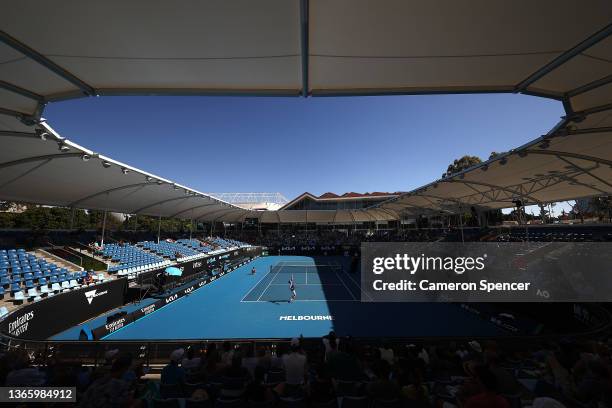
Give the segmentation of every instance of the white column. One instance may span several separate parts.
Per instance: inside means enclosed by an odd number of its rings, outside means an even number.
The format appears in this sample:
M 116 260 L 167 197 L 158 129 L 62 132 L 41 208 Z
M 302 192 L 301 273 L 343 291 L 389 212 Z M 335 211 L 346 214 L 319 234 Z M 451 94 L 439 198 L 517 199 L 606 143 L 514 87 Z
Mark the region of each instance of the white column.
M 102 234 L 101 243 L 101 247 L 104 248 L 104 244 L 105 232 L 107 215 L 107 211 L 104 211 L 102 229 Z

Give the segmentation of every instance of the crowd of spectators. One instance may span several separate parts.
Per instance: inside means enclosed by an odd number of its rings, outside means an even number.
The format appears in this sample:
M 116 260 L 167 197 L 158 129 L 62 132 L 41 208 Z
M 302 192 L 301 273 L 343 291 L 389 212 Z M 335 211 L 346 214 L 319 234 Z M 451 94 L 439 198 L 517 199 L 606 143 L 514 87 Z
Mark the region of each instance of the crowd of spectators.
M 254 245 L 273 247 L 291 247 L 358 246 L 362 242 L 427 242 L 447 239 L 451 239 L 457 236 L 457 231 L 449 229 L 438 229 L 383 230 L 373 231 L 295 231 L 291 232 L 271 230 L 260 235 L 252 231 L 235 232 L 228 235 Z
M 44 362 L 22 350 L 4 352 L 0 359 L 0 379 L 5 386 L 77 386 L 78 404 L 83 407 L 195 407 L 236 408 L 245 407 L 268 408 L 274 407 L 297 408 L 403 408 L 418 407 L 511 408 L 529 406 L 540 408 L 579 407 L 611 407 L 612 397 L 610 343 L 599 340 L 562 340 L 558 342 L 534 342 L 524 345 L 513 343 L 499 344 L 495 341 L 441 342 L 429 344 L 386 343 L 368 344 L 338 337 L 332 332 L 321 340 L 294 338 L 290 342 L 267 345 L 252 343 L 210 343 L 207 348 L 189 347 L 174 350 L 158 376 L 152 376 L 141 360 L 117 350 L 107 350 L 103 364 L 94 369 L 57 355 Z

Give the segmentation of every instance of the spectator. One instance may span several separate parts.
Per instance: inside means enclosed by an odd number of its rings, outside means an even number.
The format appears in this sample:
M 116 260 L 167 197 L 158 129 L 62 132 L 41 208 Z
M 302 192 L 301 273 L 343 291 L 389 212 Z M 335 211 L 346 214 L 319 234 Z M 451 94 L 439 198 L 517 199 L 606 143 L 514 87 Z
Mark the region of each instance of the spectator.
M 487 366 L 488 368 L 495 378 L 497 386 L 497 390 L 502 394 L 516 394 L 520 389 L 520 384 L 512 374 L 508 371 L 499 365 L 499 359 L 496 354 L 491 354 L 487 353 L 486 356 Z
M 399 395 L 399 388 L 395 382 L 390 379 L 391 371 L 390 365 L 387 361 L 379 359 L 374 364 L 373 371 L 375 375 L 375 380 L 367 386 L 368 393 L 373 399 L 390 400 L 398 399 Z
M 314 381 L 310 385 L 310 398 L 313 403 L 325 403 L 335 398 L 335 393 L 334 388 L 329 371 L 325 365 L 321 365 L 317 368 Z
M 296 337 L 291 340 L 291 352 L 282 356 L 282 361 L 285 372 L 286 380 L 282 394 L 294 394 L 301 390 L 306 381 L 307 377 L 307 357 L 301 353 L 300 342 Z
M 500 408 L 510 408 L 510 405 L 506 399 L 497 393 L 495 376 L 493 374 L 486 366 L 478 366 L 474 369 L 476 377 L 482 391 L 468 398 L 465 403 L 464 408 L 487 408 L 491 407 Z
M 232 399 L 235 398 L 239 398 L 244 394 L 246 385 L 250 376 L 248 370 L 242 366 L 242 358 L 240 353 L 235 352 L 230 365 L 225 369 L 222 381 L 221 395 L 226 398 Z
M 184 349 L 180 348 L 173 351 L 170 356 L 170 362 L 162 369 L 161 376 L 161 384 L 165 385 L 169 385 L 182 384 L 185 382 L 185 372 L 183 368 L 179 366 L 179 361 L 181 361 L 185 352 Z
M 324 347 L 326 361 L 329 355 L 330 354 L 336 352 L 340 341 L 336 336 L 335 332 L 334 331 L 330 331 L 328 335 L 323 337 L 322 340 Z
M 226 366 L 232 365 L 231 364 L 234 352 L 232 348 L 231 343 L 228 341 L 224 341 L 223 344 L 223 350 L 221 354 L 221 362 Z
M 246 356 L 242 360 L 242 366 L 248 370 L 250 375 L 253 376 L 255 369 L 259 364 L 259 358 L 255 354 L 255 343 L 251 347 L 247 347 L 246 352 Z
M 359 380 L 363 377 L 362 372 L 362 368 L 357 357 L 352 352 L 349 342 L 344 341 L 339 343 L 339 350 L 330 352 L 327 358 L 327 364 L 332 376 L 337 379 L 349 381 L 355 381 Z
M 273 394 L 269 387 L 267 387 L 263 384 L 266 371 L 262 366 L 255 366 L 253 374 L 253 379 L 247 386 L 245 394 L 246 401 L 255 402 L 261 402 L 272 401 L 274 398 Z
M 124 355 L 117 358 L 113 363 L 110 372 L 97 380 L 89 387 L 82 400 L 80 406 L 84 408 L 126 407 L 140 405 L 133 399 L 133 390 L 130 383 L 123 379 L 124 373 L 130 369 L 132 362 L 132 357 L 128 355 Z
M 7 375 L 5 382 L 5 386 L 43 386 L 46 382 L 46 377 L 45 372 L 41 371 L 37 368 L 31 366 L 28 356 L 25 352 L 21 352 L 16 355 L 16 359 L 14 363 L 14 368 Z
M 201 364 L 201 358 L 196 356 L 195 350 L 193 347 L 189 347 L 187 350 L 185 358 L 183 358 L 181 365 L 184 370 L 188 370 L 188 371 L 197 369 Z

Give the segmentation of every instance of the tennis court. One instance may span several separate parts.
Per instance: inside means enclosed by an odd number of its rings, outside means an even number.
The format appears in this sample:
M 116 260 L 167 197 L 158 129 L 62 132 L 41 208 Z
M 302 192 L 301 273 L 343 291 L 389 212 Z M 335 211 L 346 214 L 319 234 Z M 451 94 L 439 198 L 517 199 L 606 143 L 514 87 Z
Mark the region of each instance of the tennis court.
M 394 303 L 360 302 L 360 273 L 347 272 L 347 261 L 342 266 L 342 257 L 322 257 L 318 259 L 301 256 L 271 256 L 260 258 L 154 312 L 106 337 L 111 340 L 260 338 L 288 338 L 296 336 L 319 337 L 333 330 L 340 335 L 367 337 L 374 335 L 392 337 L 422 336 L 503 335 L 503 330 L 454 304 L 434 303 Z M 73 340 L 79 337 L 80 325 L 54 336 L 55 339 Z M 297 301 L 288 303 L 290 293 L 288 282 L 292 274 L 296 283 Z M 105 318 L 101 317 L 87 323 L 91 328 L 104 323 Z M 146 306 L 146 302 L 132 306 L 125 310 Z M 250 274 L 254 266 L 257 274 Z
M 314 264 L 307 262 L 280 262 L 271 266 L 265 275 L 250 289 L 240 302 L 288 302 L 290 296 L 289 281 L 293 278 L 297 295 L 295 302 L 321 302 L 340 301 L 357 302 L 360 298 L 359 285 L 352 276 L 345 272 L 340 264 Z

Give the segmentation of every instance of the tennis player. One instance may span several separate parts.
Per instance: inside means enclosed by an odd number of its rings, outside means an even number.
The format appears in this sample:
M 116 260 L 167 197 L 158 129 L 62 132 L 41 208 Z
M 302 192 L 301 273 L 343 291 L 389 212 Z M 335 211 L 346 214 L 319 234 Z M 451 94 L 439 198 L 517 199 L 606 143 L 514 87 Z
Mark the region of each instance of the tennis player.
M 296 297 L 297 297 L 293 275 L 292 274 L 291 278 L 288 283 L 289 283 L 289 287 L 291 294 L 291 296 L 289 300 L 289 303 L 295 301 Z
M 256 273 L 256 269 L 253 265 L 251 272 L 252 275 L 255 275 Z

